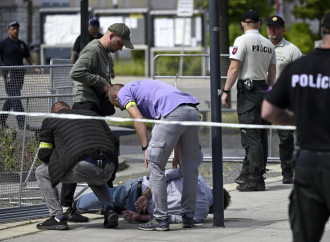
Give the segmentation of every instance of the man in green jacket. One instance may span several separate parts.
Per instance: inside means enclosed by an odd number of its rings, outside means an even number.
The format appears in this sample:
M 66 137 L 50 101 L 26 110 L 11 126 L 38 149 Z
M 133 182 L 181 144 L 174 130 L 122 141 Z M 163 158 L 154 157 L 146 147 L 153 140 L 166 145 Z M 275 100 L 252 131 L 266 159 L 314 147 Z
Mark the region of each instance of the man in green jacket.
M 106 95 L 111 83 L 111 62 L 109 56 L 109 52 L 113 53 L 119 50 L 122 50 L 123 46 L 130 49 L 134 48 L 130 40 L 130 30 L 124 23 L 116 23 L 110 26 L 102 38 L 91 41 L 83 50 L 80 56 L 70 72 L 70 77 L 77 82 L 77 90 L 72 109 L 86 109 L 94 111 L 103 116 L 110 115 L 110 113 L 106 113 L 107 110 L 102 110 L 102 101 L 107 100 Z
M 104 35 L 100 39 L 96 39 L 88 43 L 82 51 L 78 59 L 71 70 L 70 77 L 76 82 L 77 90 L 72 109 L 84 109 L 93 111 L 102 116 L 107 116 L 115 113 L 115 109 L 106 96 L 107 90 L 109 89 L 111 82 L 111 65 L 110 52 L 113 53 L 119 50 L 122 50 L 123 46 L 130 49 L 134 48 L 130 40 L 131 30 L 123 23 L 115 23 L 110 26 Z M 66 210 L 64 216 L 66 216 L 68 221 L 73 222 L 84 222 L 88 221 L 88 218 L 81 215 L 72 207 L 76 184 L 63 184 L 61 192 L 61 204 Z M 111 188 L 113 183 L 109 180 L 108 184 Z

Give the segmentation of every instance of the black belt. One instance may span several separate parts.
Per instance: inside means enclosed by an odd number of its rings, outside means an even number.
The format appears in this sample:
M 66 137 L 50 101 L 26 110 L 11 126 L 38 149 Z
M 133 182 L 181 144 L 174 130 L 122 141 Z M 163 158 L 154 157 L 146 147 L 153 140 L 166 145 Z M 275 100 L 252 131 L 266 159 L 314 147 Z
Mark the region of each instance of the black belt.
M 104 168 L 106 163 L 111 163 L 111 162 L 110 158 L 103 160 L 96 160 L 89 158 L 85 158 L 87 159 L 83 159 L 87 162 L 93 164 L 99 168 L 105 169 Z

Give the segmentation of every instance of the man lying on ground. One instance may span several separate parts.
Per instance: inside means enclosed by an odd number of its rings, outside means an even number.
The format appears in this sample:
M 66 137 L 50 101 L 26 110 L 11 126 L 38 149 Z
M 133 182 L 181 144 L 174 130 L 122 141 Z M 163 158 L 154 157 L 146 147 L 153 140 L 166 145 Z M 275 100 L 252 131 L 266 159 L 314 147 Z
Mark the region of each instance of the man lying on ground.
M 135 221 L 145 222 L 152 218 L 153 213 L 152 196 L 150 186 L 149 178 L 145 176 L 128 181 L 122 185 L 110 189 L 109 191 L 114 208 L 118 212 L 122 212 L 126 220 L 130 222 Z M 170 218 L 170 223 L 182 223 L 182 217 L 180 213 L 181 207 L 180 205 L 182 193 L 182 183 L 183 179 L 180 169 L 170 169 L 165 171 L 165 175 L 167 188 L 167 198 L 168 210 Z M 198 177 L 198 184 L 197 199 L 194 220 L 195 223 L 203 223 L 213 206 L 213 200 L 212 189 L 204 181 L 200 174 Z M 76 206 L 78 210 L 84 212 L 97 211 L 101 208 L 101 204 L 94 193 L 83 194 L 77 201 Z M 231 198 L 228 192 L 224 188 L 224 208 L 226 209 L 230 203 Z

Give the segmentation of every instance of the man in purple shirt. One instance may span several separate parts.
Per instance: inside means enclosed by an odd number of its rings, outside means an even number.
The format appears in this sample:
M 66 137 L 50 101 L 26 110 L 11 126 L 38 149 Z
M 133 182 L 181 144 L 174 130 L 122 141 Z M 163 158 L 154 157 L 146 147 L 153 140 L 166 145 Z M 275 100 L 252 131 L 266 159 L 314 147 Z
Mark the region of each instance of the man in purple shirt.
M 198 178 L 198 168 L 202 161 L 202 154 L 199 139 L 199 126 L 184 126 L 177 124 L 160 123 L 155 125 L 152 131 L 152 136 L 148 146 L 148 134 L 145 122 L 133 122 L 142 145 L 142 149 L 145 153 L 145 165 L 149 168 L 150 181 L 153 197 L 153 206 L 154 208 L 153 217 L 149 222 L 139 225 L 138 228 L 142 230 L 158 230 L 162 231 L 169 230 L 169 217 L 167 203 L 167 195 L 165 175 L 165 166 L 172 151 L 175 147 L 174 157 L 172 163 L 173 168 L 176 168 L 179 164 L 183 172 L 183 184 L 181 204 L 181 211 L 183 227 L 188 228 L 193 227 L 193 219 L 196 202 L 196 198 Z M 158 80 L 147 79 L 134 81 L 129 83 L 124 86 L 121 84 L 116 84 L 111 87 L 108 92 L 109 99 L 114 106 L 122 110 L 126 109 L 132 118 L 137 119 L 147 118 L 150 119 L 158 119 L 164 121 L 200 121 L 200 117 L 196 107 L 199 103 L 198 99 L 187 93 L 182 92 L 170 85 Z

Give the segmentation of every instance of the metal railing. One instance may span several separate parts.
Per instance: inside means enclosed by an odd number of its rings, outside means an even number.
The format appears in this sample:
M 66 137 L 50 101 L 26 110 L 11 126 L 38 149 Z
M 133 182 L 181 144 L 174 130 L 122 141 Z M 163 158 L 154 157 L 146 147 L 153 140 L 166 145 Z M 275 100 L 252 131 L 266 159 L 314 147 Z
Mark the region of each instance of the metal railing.
M 180 90 L 187 92 L 195 96 L 199 99 L 200 103 L 198 106 L 202 121 L 211 121 L 210 102 L 210 75 L 209 54 L 159 54 L 154 57 L 153 64 L 153 78 L 156 79 L 165 81 L 173 85 Z M 245 151 L 241 145 L 240 136 L 240 129 L 227 128 L 223 128 L 223 152 L 225 161 L 242 161 L 245 155 Z M 203 151 L 205 160 L 212 160 L 211 141 L 211 135 L 210 128 L 206 127 L 201 127 L 201 144 Z M 223 119 L 222 117 L 223 122 L 237 122 L 236 103 L 236 88 L 233 88 L 231 93 L 231 108 L 222 107 Z M 268 154 L 268 161 L 279 161 L 279 152 L 278 148 L 279 142 L 277 135 L 273 135 L 273 130 L 269 129 L 268 144 L 269 149 Z M 221 66 L 221 76 L 218 80 L 222 82 L 221 86 L 224 86 L 226 75 L 230 62 L 228 54 L 220 54 Z
M 35 166 L 40 162 L 37 158 L 38 152 L 38 134 L 43 118 L 41 117 L 22 117 L 10 115 L 8 117 L 0 116 L 1 125 L 0 130 L 1 134 L 0 145 L 0 222 L 18 219 L 24 217 L 28 218 L 33 217 L 44 216 L 48 214 L 48 210 L 42 200 L 42 195 L 38 188 L 34 174 Z M 42 112 L 50 113 L 50 108 L 53 103 L 59 101 L 64 101 L 71 105 L 73 104 L 73 83 L 69 76 L 69 72 L 73 65 L 69 64 L 62 65 L 58 64 L 55 65 L 23 66 L 0 66 L 0 105 L 2 110 L 9 111 Z

